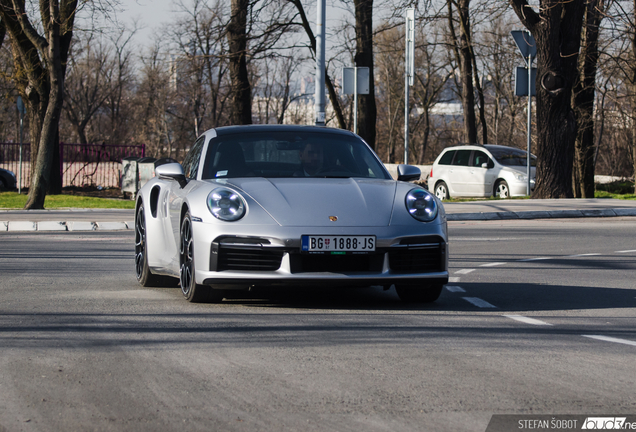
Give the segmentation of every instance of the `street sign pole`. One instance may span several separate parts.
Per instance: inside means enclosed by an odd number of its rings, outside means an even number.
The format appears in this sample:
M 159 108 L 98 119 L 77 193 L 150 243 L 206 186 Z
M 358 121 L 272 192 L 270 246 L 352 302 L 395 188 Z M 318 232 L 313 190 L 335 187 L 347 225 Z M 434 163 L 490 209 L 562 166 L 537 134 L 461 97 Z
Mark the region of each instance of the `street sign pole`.
M 531 158 L 530 154 L 531 148 L 531 119 L 532 81 L 532 57 L 529 53 L 527 62 L 528 66 L 528 106 L 527 110 L 528 114 L 527 121 L 527 196 L 531 196 Z
M 532 89 L 532 63 L 533 59 L 537 54 L 537 45 L 535 40 L 529 31 L 513 30 L 511 33 L 528 69 L 528 106 L 527 111 L 528 115 L 527 120 L 527 195 L 530 196 L 531 192 L 531 111 Z
M 369 67 L 346 67 L 342 69 L 342 88 L 343 94 L 354 94 L 353 121 L 353 132 L 357 134 L 357 122 L 358 100 L 358 95 L 362 95 L 369 94 Z
M 409 8 L 406 10 L 405 25 L 405 77 L 405 129 L 404 138 L 405 142 L 404 147 L 404 163 L 408 165 L 409 159 L 409 116 L 410 112 L 409 107 L 409 87 L 413 85 L 414 67 L 414 8 Z
M 21 97 L 22 96 L 18 96 L 17 101 L 17 108 L 19 112 L 19 126 L 20 130 L 19 137 L 19 168 L 18 191 L 21 195 L 22 175 L 22 161 L 23 139 L 23 118 L 26 111 L 26 108 Z
M 358 101 L 358 70 L 357 66 L 355 67 L 354 68 L 354 126 L 353 130 L 354 134 L 357 134 L 357 123 Z

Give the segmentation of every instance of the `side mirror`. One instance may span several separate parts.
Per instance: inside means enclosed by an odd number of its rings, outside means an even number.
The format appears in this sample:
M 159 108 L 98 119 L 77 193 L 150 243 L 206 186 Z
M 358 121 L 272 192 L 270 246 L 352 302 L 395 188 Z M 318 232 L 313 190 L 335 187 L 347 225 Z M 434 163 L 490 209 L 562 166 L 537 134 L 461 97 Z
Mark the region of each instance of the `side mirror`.
M 155 174 L 161 179 L 165 179 L 174 180 L 178 182 L 181 188 L 184 188 L 187 184 L 187 180 L 184 173 L 183 168 L 180 163 L 169 163 L 161 165 L 155 167 Z
M 488 163 L 482 163 L 481 166 L 483 168 L 488 168 Z
M 397 166 L 398 181 L 408 181 L 419 180 L 421 176 L 421 170 L 417 167 L 411 165 L 401 164 Z

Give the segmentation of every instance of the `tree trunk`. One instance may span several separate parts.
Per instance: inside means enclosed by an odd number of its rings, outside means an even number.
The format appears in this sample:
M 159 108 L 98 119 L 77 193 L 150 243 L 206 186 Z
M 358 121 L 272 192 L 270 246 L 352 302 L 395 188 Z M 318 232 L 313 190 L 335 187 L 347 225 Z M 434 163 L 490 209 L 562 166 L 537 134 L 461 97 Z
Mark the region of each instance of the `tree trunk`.
M 510 0 L 512 6 L 520 20 L 533 35 L 537 43 L 537 143 L 536 150 L 537 160 L 536 183 L 533 198 L 573 198 L 572 175 L 575 142 L 577 129 L 576 118 L 571 104 L 573 79 L 576 75 L 580 43 L 583 14 L 585 6 L 583 2 L 571 1 L 541 0 L 538 13 L 524 0 Z
M 475 99 L 473 83 L 473 66 L 469 36 L 470 32 L 469 11 L 470 0 L 459 0 L 456 5 L 460 19 L 460 36 L 457 37 L 453 20 L 452 5 L 455 2 L 448 0 L 448 11 L 449 29 L 451 34 L 456 60 L 459 66 L 462 89 L 461 95 L 462 99 L 465 138 L 468 143 L 477 143 L 477 132 L 475 106 Z
M 355 10 L 356 51 L 355 60 L 356 67 L 369 67 L 369 95 L 358 95 L 359 109 L 359 114 L 357 118 L 357 130 L 359 135 L 368 143 L 371 148 L 375 149 L 377 108 L 375 98 L 373 58 L 373 26 L 372 22 L 373 4 L 373 0 L 354 0 Z
M 24 209 L 42 209 L 49 187 L 53 184 L 53 190 L 61 189 L 61 181 L 57 171 L 55 181 L 51 183 L 51 170 L 54 164 L 59 122 L 63 100 L 66 60 L 72 37 L 72 32 L 77 5 L 77 0 L 40 0 L 40 22 L 45 35 L 40 35 L 32 24 L 25 9 L 25 1 L 15 0 L 0 0 L 0 16 L 11 36 L 13 57 L 16 70 L 15 81 L 19 92 L 24 97 L 28 115 L 31 146 L 32 172 L 28 199 Z
M 631 31 L 632 55 L 631 85 L 632 89 L 632 141 L 633 161 L 634 189 L 634 194 L 636 194 L 636 64 L 634 64 L 636 57 L 636 28 L 632 27 Z M 633 3 L 634 18 L 636 18 L 636 0 L 634 0 Z
M 246 34 L 248 9 L 250 4 L 249 0 L 231 0 L 231 16 L 227 31 L 227 36 L 229 48 L 229 65 L 230 71 L 232 99 L 231 104 L 231 123 L 237 125 L 252 124 L 252 109 L 251 105 L 252 101 L 251 92 L 247 68 L 247 32 Z
M 594 134 L 594 107 L 596 83 L 597 65 L 599 57 L 598 45 L 599 27 L 604 14 L 605 6 L 605 0 L 588 0 L 585 15 L 585 22 L 582 35 L 582 45 L 579 60 L 579 70 L 574 90 L 573 105 L 577 119 L 578 132 L 576 137 L 575 152 L 575 179 L 579 181 L 575 186 L 575 197 L 593 198 L 595 190 L 594 183 L 594 155 L 595 151 Z

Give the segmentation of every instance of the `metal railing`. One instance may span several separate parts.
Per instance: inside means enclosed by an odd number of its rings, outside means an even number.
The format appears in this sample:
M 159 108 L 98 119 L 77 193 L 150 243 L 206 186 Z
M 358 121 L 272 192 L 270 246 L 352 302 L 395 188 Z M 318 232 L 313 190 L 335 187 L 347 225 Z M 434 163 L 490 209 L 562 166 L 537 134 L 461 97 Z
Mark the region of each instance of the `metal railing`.
M 124 157 L 145 157 L 145 145 L 74 144 L 60 143 L 60 163 L 59 167 L 63 187 L 71 186 L 84 187 L 90 186 L 113 187 L 120 187 L 121 163 Z M 29 187 L 31 176 L 31 157 L 30 144 L 22 143 L 22 178 L 20 178 L 20 143 L 0 143 L 0 167 L 12 171 L 15 175 L 22 188 Z

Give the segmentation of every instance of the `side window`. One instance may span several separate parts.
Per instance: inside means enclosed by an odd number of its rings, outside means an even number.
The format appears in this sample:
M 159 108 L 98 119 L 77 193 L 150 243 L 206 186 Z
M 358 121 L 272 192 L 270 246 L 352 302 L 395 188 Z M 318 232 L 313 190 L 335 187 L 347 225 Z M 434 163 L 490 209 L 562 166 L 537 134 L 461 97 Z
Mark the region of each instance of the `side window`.
M 458 150 L 455 157 L 453 162 L 452 165 L 459 166 L 469 166 L 470 157 L 471 153 L 471 150 Z
M 201 154 L 205 140 L 205 136 L 202 136 L 194 143 L 191 149 L 187 155 L 183 163 L 183 167 L 186 178 L 191 179 L 195 179 L 197 174 L 200 161 Z
M 456 151 L 455 150 L 451 150 L 451 151 L 446 152 L 440 159 L 438 163 L 440 165 L 451 165 L 452 160 L 454 155 Z
M 476 150 L 473 153 L 473 161 L 472 166 L 477 167 L 481 167 L 483 163 L 488 163 L 489 159 L 487 155 L 484 152 Z

